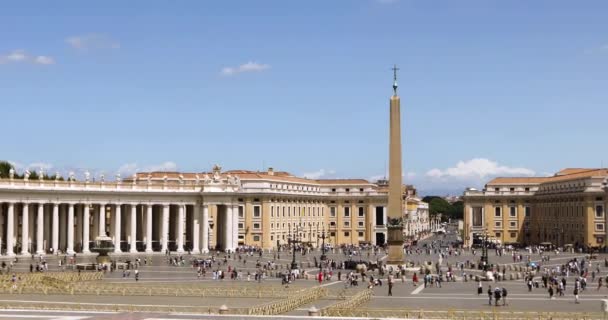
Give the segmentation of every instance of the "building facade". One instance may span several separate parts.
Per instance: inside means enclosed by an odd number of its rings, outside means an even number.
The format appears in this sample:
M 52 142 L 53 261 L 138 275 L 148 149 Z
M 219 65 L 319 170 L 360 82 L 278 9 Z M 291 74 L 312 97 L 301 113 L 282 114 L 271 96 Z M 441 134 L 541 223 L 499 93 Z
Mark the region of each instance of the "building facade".
M 608 169 L 589 169 L 569 168 L 561 171 L 550 177 L 496 178 L 486 184 L 483 190 L 467 189 L 464 193 L 464 221 L 465 245 L 470 246 L 480 242 L 481 236 L 485 234 L 493 241 L 503 243 L 532 244 L 549 243 L 559 246 L 571 245 L 577 247 L 604 248 L 606 239 L 606 227 L 608 223 L 605 209 L 608 204 Z
M 99 235 L 107 235 L 113 239 L 116 252 L 145 253 L 172 251 L 206 252 L 210 249 L 233 250 L 242 244 L 269 249 L 288 244 L 288 239 L 293 238 L 313 247 L 319 246 L 325 234 L 325 242 L 333 245 L 350 244 L 384 244 L 386 240 L 387 190 L 384 186 L 359 179 L 306 179 L 270 169 L 264 172 L 237 170 L 222 172 L 218 165 L 209 173 L 154 172 L 137 174 L 126 179 L 89 181 L 88 173 L 83 181 L 76 181 L 72 175 L 67 181 L 51 180 L 29 180 L 27 173 L 23 179 L 0 179 L 0 246 L 2 255 L 29 254 L 44 254 L 52 250 L 70 253 L 90 253 L 92 241 Z

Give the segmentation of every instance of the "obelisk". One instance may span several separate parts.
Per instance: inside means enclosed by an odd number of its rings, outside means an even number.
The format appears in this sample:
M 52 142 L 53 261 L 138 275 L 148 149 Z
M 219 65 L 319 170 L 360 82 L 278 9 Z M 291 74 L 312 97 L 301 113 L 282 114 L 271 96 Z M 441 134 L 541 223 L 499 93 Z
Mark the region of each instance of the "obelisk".
M 402 198 L 402 160 L 400 114 L 400 99 L 397 93 L 397 65 L 393 67 L 394 76 L 393 89 L 393 94 L 390 99 L 390 123 L 389 146 L 389 181 L 387 229 L 388 229 L 388 255 L 387 264 L 394 265 L 402 265 L 404 260 L 403 245 L 403 230 L 402 219 L 403 215 Z

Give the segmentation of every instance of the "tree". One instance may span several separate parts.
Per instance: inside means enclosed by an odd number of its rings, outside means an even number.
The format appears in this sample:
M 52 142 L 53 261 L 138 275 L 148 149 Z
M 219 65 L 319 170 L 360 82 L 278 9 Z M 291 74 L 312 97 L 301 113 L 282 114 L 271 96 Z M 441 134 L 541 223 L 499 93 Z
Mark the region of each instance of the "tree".
M 9 177 L 9 173 L 11 169 L 14 169 L 14 166 L 10 163 L 7 161 L 0 161 L 0 177 L 3 178 L 7 178 Z

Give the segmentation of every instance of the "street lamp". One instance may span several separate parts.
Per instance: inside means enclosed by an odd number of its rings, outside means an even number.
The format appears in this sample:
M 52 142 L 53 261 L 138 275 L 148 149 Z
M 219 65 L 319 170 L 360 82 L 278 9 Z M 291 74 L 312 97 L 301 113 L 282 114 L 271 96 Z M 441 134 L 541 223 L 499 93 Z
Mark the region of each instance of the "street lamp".
M 484 232 L 482 240 L 483 240 L 482 245 L 482 252 L 481 261 L 483 264 L 483 268 L 484 272 L 487 271 L 489 265 L 487 248 L 488 244 L 488 235 L 487 230 L 484 230 Z
M 296 246 L 295 246 L 299 241 L 297 240 L 297 236 L 299 227 L 294 227 L 294 231 L 293 236 L 291 233 L 288 237 L 288 242 L 292 244 L 292 257 L 291 270 L 296 270 L 299 268 L 298 267 L 295 256 Z
M 322 234 L 317 236 L 319 237 L 318 238 L 322 239 L 322 254 L 320 258 L 321 261 L 325 261 L 327 258 L 325 252 L 326 254 L 326 248 L 325 244 L 326 234 L 324 229 L 323 227 Z

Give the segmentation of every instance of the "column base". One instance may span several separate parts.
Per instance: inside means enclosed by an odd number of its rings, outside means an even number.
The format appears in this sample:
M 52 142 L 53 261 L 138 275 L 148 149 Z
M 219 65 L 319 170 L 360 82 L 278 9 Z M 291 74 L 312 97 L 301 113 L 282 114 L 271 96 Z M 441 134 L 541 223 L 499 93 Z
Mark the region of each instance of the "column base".
M 207 249 L 202 249 L 201 252 L 203 254 L 209 253 L 209 250 Z
M 113 253 L 118 253 L 116 254 L 121 253 L 123 252 L 119 249 L 115 249 Z
M 7 251 L 6 256 L 11 257 L 13 257 L 17 255 L 13 252 L 8 252 Z
M 84 250 L 83 249 L 82 254 L 89 254 L 92 252 L 88 249 Z
M 72 255 L 76 252 L 72 249 L 68 249 L 67 251 L 66 249 L 66 254 L 71 255 Z
M 29 255 L 31 254 L 27 251 L 23 251 L 19 254 L 24 255 Z
M 191 250 L 191 253 L 194 254 L 200 254 L 201 250 L 197 249 L 199 248 L 195 248 Z
M 176 252 L 179 253 L 184 253 L 185 252 L 183 248 L 179 249 L 178 248 Z
M 136 250 L 130 250 L 129 253 L 138 253 L 138 251 Z
M 43 250 L 39 250 L 37 251 L 36 252 L 37 255 L 43 255 L 47 253 Z
M 150 248 L 146 248 L 145 253 L 153 253 L 153 249 Z

